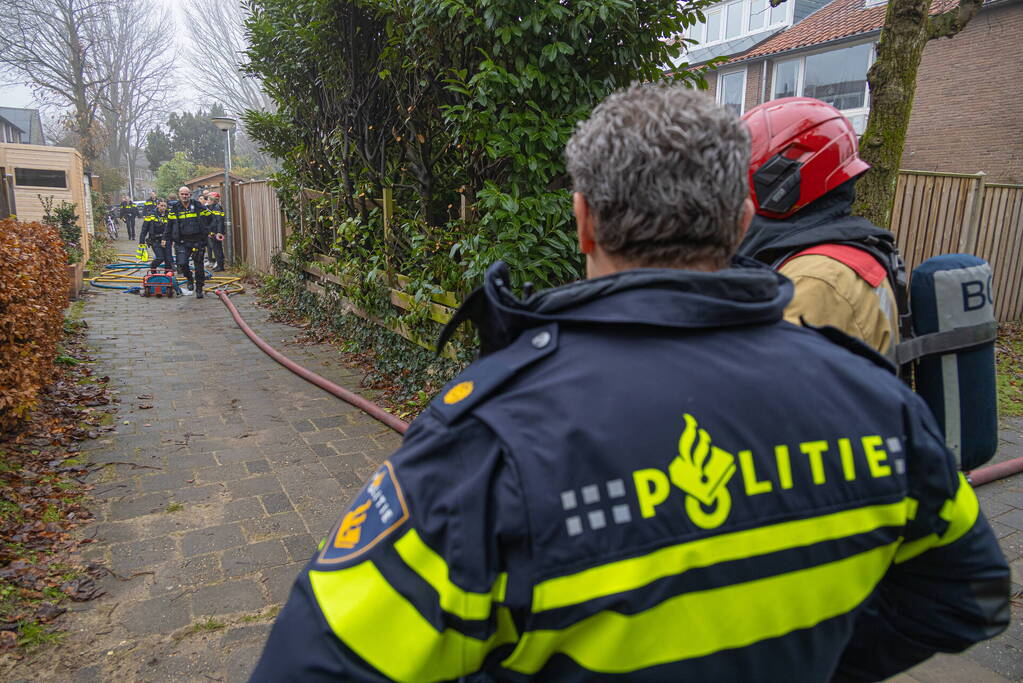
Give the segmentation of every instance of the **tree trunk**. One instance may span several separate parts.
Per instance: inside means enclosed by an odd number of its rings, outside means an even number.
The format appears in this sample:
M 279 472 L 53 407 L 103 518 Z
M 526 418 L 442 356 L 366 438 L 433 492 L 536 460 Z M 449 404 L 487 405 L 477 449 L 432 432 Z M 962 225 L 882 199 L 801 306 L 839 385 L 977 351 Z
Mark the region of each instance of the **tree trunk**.
M 881 227 L 888 228 L 915 90 L 917 72 L 927 40 L 927 14 L 930 4 L 929 0 L 889 0 L 885 24 L 877 48 L 877 58 L 868 73 L 871 98 L 868 124 L 860 142 L 860 155 L 872 168 L 857 184 L 857 199 L 855 212 Z
M 884 26 L 878 43 L 876 60 L 868 73 L 871 98 L 868 124 L 860 142 L 860 156 L 873 167 L 857 182 L 857 200 L 853 211 L 885 229 L 889 226 L 906 135 L 912 110 L 918 68 L 927 42 L 932 39 L 955 36 L 978 13 L 983 0 L 961 0 L 958 6 L 939 15 L 929 16 L 930 0 L 889 0 Z

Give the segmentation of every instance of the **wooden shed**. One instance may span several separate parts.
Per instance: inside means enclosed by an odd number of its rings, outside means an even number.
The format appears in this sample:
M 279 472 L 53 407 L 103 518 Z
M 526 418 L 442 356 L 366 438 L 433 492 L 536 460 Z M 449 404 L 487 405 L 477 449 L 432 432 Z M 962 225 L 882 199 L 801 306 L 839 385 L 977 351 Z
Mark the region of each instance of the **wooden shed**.
M 13 190 L 13 206 L 7 208 L 22 221 L 40 221 L 43 216 L 43 207 L 39 197 L 52 196 L 55 204 L 66 201 L 76 204 L 81 235 L 81 243 L 85 253 L 85 261 L 89 256 L 89 237 L 93 223 L 91 197 L 89 190 L 89 178 L 84 175 L 82 158 L 79 152 L 73 148 L 26 144 L 0 143 L 0 176 L 5 181 L 3 185 Z

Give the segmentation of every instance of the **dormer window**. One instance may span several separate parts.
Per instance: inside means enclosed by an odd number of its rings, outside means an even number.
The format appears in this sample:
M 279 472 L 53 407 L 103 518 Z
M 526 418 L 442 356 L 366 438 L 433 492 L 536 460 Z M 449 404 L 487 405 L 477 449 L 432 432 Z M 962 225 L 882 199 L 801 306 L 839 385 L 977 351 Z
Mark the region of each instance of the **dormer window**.
M 792 2 L 786 2 L 776 7 L 771 7 L 768 0 L 734 0 L 733 2 L 723 3 L 705 11 L 706 22 L 695 25 L 686 30 L 685 36 L 698 41 L 700 47 L 734 39 L 770 28 L 791 23 L 789 12 Z

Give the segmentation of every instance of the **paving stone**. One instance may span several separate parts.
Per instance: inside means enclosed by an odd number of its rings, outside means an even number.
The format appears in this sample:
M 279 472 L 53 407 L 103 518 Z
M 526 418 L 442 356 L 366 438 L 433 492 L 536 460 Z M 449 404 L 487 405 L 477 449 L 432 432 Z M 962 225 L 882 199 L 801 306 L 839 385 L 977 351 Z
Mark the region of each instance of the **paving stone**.
M 242 522 L 241 525 L 250 543 L 263 540 L 307 533 L 305 524 L 301 516 L 295 512 L 286 512 L 265 517 L 261 517 Z
M 261 500 L 266 511 L 270 515 L 293 510 L 294 508 L 287 495 L 280 493 L 274 493 L 261 496 Z
M 135 540 L 139 537 L 139 532 L 138 528 L 135 524 L 128 522 L 113 522 L 109 523 L 101 523 L 87 528 L 87 533 L 89 537 L 94 538 L 101 542 L 109 544 Z
M 189 470 L 181 470 L 181 471 L 151 474 L 140 478 L 139 486 L 142 491 L 162 491 L 176 489 L 186 486 L 194 478 Z
M 207 585 L 199 588 L 192 596 L 193 613 L 196 617 L 211 616 L 262 609 L 267 603 L 258 582 L 251 580 L 233 580 Z
M 208 554 L 187 558 L 171 567 L 167 572 L 168 579 L 177 584 L 189 586 L 194 585 L 205 585 L 223 580 L 223 571 L 221 567 L 219 553 L 210 553 Z
M 163 510 L 170 501 L 170 494 L 166 492 L 158 492 L 112 501 L 106 518 L 111 521 L 131 519 Z
M 1009 680 L 967 657 L 938 654 L 907 672 L 912 679 L 923 683 L 955 683 L 966 681 L 973 683 L 1005 683 Z
M 232 651 L 228 657 L 225 669 L 225 683 L 244 683 L 248 681 L 252 672 L 257 664 L 263 648 L 263 643 L 257 644 L 245 644 Z
M 142 636 L 160 633 L 167 633 L 190 624 L 190 602 L 188 596 L 183 594 L 177 594 L 171 597 L 156 598 L 122 605 L 118 610 L 118 621 L 133 635 Z
M 269 540 L 226 551 L 221 555 L 221 563 L 227 576 L 234 577 L 270 568 L 288 563 L 290 559 L 282 542 L 278 540 Z
M 176 544 L 172 538 L 158 538 L 112 545 L 110 549 L 112 559 L 116 573 L 128 573 L 165 562 L 178 556 Z
M 297 577 L 307 563 L 303 562 L 295 562 L 261 571 L 261 582 L 268 592 L 271 604 L 283 604 L 286 600 Z
M 238 524 L 225 524 L 210 527 L 186 533 L 181 540 L 182 551 L 186 558 L 218 550 L 244 545 L 245 541 L 241 528 Z
M 195 503 L 209 500 L 216 497 L 225 491 L 219 484 L 210 484 L 203 486 L 189 485 L 188 487 L 182 488 L 173 492 L 173 497 L 176 502 L 188 502 Z
M 314 418 L 310 421 L 319 429 L 323 429 L 335 427 L 342 427 L 349 424 L 349 420 L 342 416 L 329 416 L 331 417 Z
M 226 464 L 200 469 L 195 472 L 195 478 L 197 482 L 207 483 L 218 482 L 224 482 L 243 478 L 251 474 L 244 464 L 240 463 L 234 464 Z
M 271 493 L 277 493 L 281 492 L 281 486 L 275 475 L 270 474 L 259 475 L 227 483 L 226 485 L 228 490 L 234 498 L 242 498 L 250 496 Z
M 315 432 L 301 434 L 302 438 L 305 443 L 311 445 L 329 443 L 342 440 L 349 436 L 347 431 L 351 426 L 345 428 L 345 431 L 335 428 L 328 428 Z
M 293 561 L 306 562 L 312 557 L 317 548 L 317 542 L 315 538 L 308 534 L 302 534 L 283 538 L 282 540 L 290 556 Z
M 244 463 L 249 473 L 253 474 L 266 473 L 271 471 L 270 463 L 265 460 L 255 460 Z
M 330 442 L 328 445 L 335 450 L 341 456 L 358 453 L 370 450 L 376 450 L 377 446 L 375 442 L 369 438 L 360 437 L 356 438 L 340 438 Z
M 290 426 L 296 431 L 302 433 L 317 432 L 317 428 L 309 419 L 304 419 L 302 420 L 297 420 L 290 422 Z
M 1023 509 L 1015 509 L 1001 515 L 996 518 L 999 523 L 1009 526 L 1017 530 L 1023 531 Z
M 253 641 L 262 646 L 269 635 L 273 623 L 255 623 L 230 629 L 224 635 L 221 640 L 221 644 L 228 645 L 240 642 Z
M 253 497 L 230 501 L 226 504 L 224 516 L 227 521 L 235 521 L 253 519 L 261 516 L 265 514 L 263 507 L 258 498 Z

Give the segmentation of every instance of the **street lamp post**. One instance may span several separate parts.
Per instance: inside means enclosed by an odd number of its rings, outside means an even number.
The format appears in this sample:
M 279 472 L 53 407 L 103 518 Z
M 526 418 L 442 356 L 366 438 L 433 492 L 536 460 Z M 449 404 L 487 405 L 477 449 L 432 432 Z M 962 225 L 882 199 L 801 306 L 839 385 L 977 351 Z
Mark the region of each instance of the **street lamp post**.
M 228 117 L 211 117 L 211 120 L 217 128 L 225 133 L 224 198 L 225 213 L 226 255 L 227 263 L 233 263 L 234 257 L 234 240 L 232 220 L 232 207 L 230 187 L 231 153 L 231 132 L 237 124 L 235 119 Z

